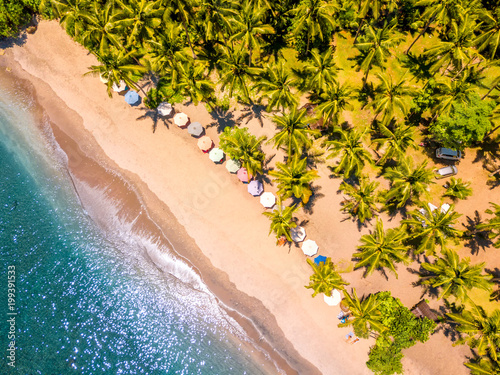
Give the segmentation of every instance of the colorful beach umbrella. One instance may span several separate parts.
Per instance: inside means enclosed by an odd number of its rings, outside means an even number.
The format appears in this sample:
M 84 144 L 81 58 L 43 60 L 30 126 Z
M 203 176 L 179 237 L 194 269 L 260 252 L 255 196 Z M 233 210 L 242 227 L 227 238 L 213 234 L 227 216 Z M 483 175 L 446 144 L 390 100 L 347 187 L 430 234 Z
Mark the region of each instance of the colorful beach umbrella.
M 193 122 L 191 123 L 190 123 L 187 129 L 189 134 L 196 137 L 200 136 L 203 133 L 204 129 L 200 122 Z
M 243 183 L 247 183 L 249 179 L 248 178 L 248 174 L 246 168 L 240 168 L 237 172 L 237 176 Z
M 127 85 L 126 84 L 122 79 L 117 85 L 116 81 L 112 86 L 113 91 L 118 92 L 122 92 L 128 89 Z
M 160 116 L 165 117 L 171 115 L 173 108 L 171 104 L 167 102 L 163 102 L 157 107 L 158 113 Z
M 306 232 L 304 228 L 299 226 L 298 227 L 292 228 L 290 232 L 292 240 L 295 242 L 300 242 L 304 240 L 306 236 Z
M 274 206 L 276 202 L 276 198 L 273 193 L 270 192 L 266 192 L 262 194 L 260 198 L 260 202 L 263 206 L 267 208 L 271 208 Z
M 137 105 L 140 101 L 140 97 L 138 93 L 132 90 L 131 90 L 127 92 L 124 97 L 126 102 L 130 105 L 132 106 Z
M 324 301 L 330 306 L 334 306 L 338 305 L 341 301 L 342 298 L 340 293 L 338 290 L 334 289 L 333 291 L 332 289 L 332 295 L 330 296 L 324 295 Z
M 314 258 L 314 263 L 318 265 L 322 262 L 326 262 L 327 257 L 320 255 L 318 255 L 318 256 Z
M 209 159 L 216 163 L 220 163 L 224 157 L 224 152 L 219 148 L 213 148 L 209 153 Z
M 309 239 L 309 240 L 304 241 L 302 245 L 302 249 L 305 255 L 312 256 L 316 254 L 319 248 L 315 241 Z
M 262 194 L 264 190 L 263 184 L 260 181 L 254 180 L 249 183 L 247 188 L 248 192 L 254 196 L 258 196 Z
M 185 113 L 179 112 L 174 115 L 174 122 L 177 126 L 181 127 L 185 126 L 188 122 L 189 121 L 189 117 Z
M 212 148 L 213 144 L 212 140 L 207 136 L 204 136 L 200 138 L 197 143 L 198 146 L 202 151 L 207 152 Z
M 231 173 L 237 173 L 237 172 L 241 167 L 241 162 L 237 160 L 231 159 L 227 160 L 225 167 Z

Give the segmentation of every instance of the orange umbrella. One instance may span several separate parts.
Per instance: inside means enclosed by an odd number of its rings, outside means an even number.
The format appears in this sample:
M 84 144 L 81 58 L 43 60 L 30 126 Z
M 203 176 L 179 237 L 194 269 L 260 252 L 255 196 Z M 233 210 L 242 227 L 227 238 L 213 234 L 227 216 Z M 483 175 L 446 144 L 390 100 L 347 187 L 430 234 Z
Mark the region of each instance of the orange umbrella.
M 205 152 L 209 151 L 212 148 L 213 144 L 212 140 L 207 136 L 203 136 L 198 140 L 197 144 L 200 149 Z

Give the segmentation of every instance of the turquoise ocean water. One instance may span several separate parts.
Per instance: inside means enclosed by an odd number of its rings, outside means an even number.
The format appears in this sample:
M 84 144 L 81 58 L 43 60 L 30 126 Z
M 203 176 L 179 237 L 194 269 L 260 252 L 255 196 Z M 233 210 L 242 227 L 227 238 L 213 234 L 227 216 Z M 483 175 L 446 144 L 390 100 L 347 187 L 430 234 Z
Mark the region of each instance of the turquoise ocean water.
M 116 235 L 107 238 L 88 217 L 79 202 L 63 163 L 64 159 L 34 125 L 31 99 L 20 90 L 0 87 L 0 354 L 0 374 L 264 374 L 263 367 L 251 358 L 249 351 L 236 337 L 244 337 L 244 332 L 229 319 L 203 284 L 187 266 L 168 258 L 163 260 L 174 271 L 168 272 L 149 261 L 140 247 L 155 246 L 138 238 Z M 8 297 L 8 276 L 15 274 L 15 305 Z M 8 351 L 13 331 L 15 342 L 15 368 Z M 7 315 L 12 308 L 17 315 Z

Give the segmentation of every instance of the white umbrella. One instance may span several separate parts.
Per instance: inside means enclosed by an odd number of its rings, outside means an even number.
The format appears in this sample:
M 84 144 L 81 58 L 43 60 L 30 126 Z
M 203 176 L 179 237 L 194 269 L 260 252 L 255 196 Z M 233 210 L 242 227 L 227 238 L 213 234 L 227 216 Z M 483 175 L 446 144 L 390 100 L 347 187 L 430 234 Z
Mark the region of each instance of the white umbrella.
M 173 109 L 172 105 L 170 103 L 166 102 L 161 102 L 157 108 L 158 112 L 159 115 L 164 117 L 168 116 L 172 113 Z
M 238 171 L 241 167 L 241 162 L 237 160 L 231 159 L 227 160 L 225 167 L 231 173 L 237 173 Z
M 117 84 L 115 81 L 112 86 L 113 91 L 118 92 L 122 92 L 126 90 L 127 88 L 127 87 L 126 83 L 122 80 Z
M 335 289 L 334 289 L 331 296 L 324 295 L 324 301 L 330 306 L 334 306 L 338 305 L 341 301 L 341 295 L 339 291 Z
M 299 226 L 291 229 L 291 237 L 294 242 L 300 242 L 304 240 L 306 236 L 306 232 L 304 228 Z
M 275 205 L 276 201 L 276 198 L 273 193 L 269 192 L 264 192 L 260 197 L 260 202 L 263 206 L 267 208 L 271 208 Z
M 204 129 L 202 125 L 198 122 L 191 122 L 187 129 L 189 134 L 196 137 L 200 136 L 202 134 Z
M 181 112 L 175 114 L 173 119 L 175 124 L 180 127 L 182 127 L 186 125 L 188 123 L 189 119 L 187 115 L 187 114 Z
M 316 254 L 319 248 L 315 241 L 309 239 L 309 240 L 304 241 L 302 245 L 302 249 L 305 255 L 312 256 Z
M 224 157 L 224 155 L 223 151 L 219 148 L 213 148 L 209 153 L 209 157 L 213 162 L 217 163 L 221 162 Z

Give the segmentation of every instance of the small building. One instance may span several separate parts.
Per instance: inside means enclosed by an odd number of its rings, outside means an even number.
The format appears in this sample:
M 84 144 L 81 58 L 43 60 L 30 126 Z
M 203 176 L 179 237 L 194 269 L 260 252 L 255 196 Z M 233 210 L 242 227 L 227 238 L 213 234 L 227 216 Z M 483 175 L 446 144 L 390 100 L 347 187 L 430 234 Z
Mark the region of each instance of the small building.
M 422 300 L 411 309 L 411 312 L 418 318 L 427 317 L 427 318 L 436 322 L 439 318 L 439 316 L 431 310 L 428 304 L 423 300 Z

